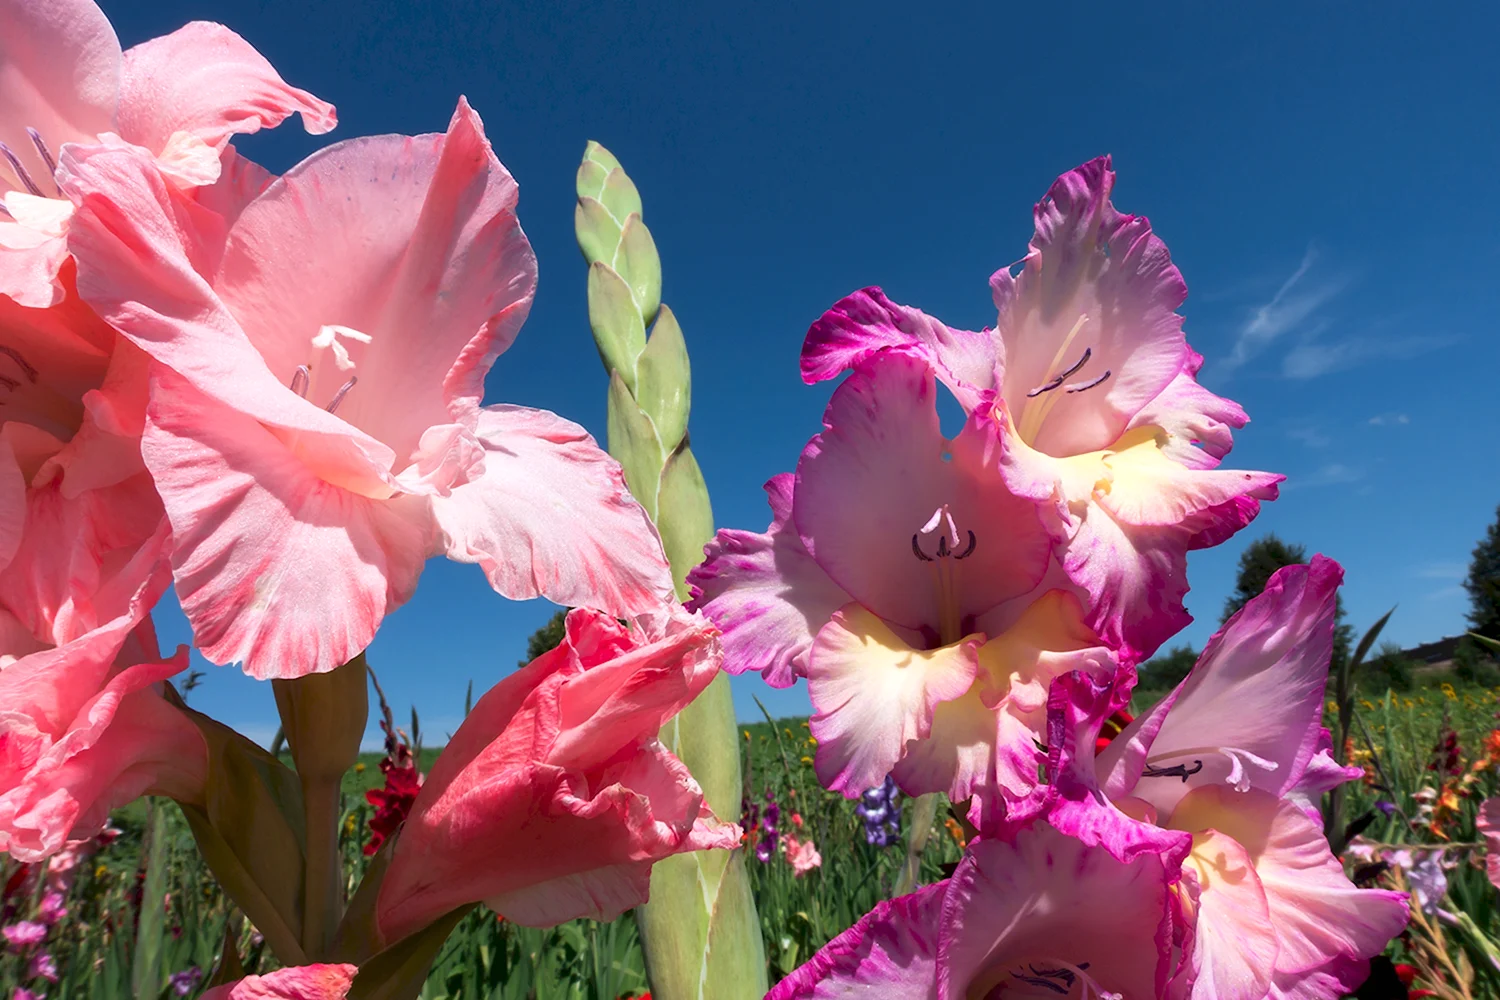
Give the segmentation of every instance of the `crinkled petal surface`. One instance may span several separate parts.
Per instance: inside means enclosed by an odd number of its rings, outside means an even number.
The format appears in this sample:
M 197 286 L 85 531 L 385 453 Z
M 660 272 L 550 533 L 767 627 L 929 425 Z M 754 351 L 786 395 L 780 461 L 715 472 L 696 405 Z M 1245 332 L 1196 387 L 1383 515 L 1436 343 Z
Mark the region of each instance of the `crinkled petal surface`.
M 203 994 L 202 1000 L 345 1000 L 358 968 L 351 964 L 328 964 L 282 968 L 262 976 L 249 976 L 235 982 L 216 987 Z
M 695 589 L 691 606 L 706 613 L 723 631 L 724 669 L 733 675 L 756 669 L 774 687 L 788 687 L 807 674 L 808 657 L 815 633 L 851 598 L 812 560 L 790 520 L 793 501 L 794 475 L 781 473 L 765 484 L 774 519 L 765 534 L 722 528 L 705 548 L 705 561 L 690 571 L 687 582 Z
M 543 596 L 561 605 L 590 607 L 629 617 L 673 602 L 670 572 L 655 527 L 627 490 L 619 464 L 600 449 L 584 429 L 548 411 L 499 404 L 479 411 L 477 435 L 484 449 L 484 474 L 430 503 L 449 558 L 481 565 L 495 591 L 517 601 Z

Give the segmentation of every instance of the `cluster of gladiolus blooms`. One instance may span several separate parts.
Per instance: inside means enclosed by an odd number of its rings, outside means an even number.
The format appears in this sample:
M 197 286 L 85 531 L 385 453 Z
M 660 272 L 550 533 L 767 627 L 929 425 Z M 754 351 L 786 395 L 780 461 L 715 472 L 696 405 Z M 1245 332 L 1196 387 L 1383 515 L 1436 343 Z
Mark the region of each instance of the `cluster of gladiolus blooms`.
M 1323 837 L 1321 794 L 1361 773 L 1336 763 L 1321 721 L 1341 568 L 1325 557 L 1283 570 L 1213 637 L 1183 685 L 1138 719 L 1124 714 L 1140 663 L 1185 624 L 1186 553 L 1228 539 L 1276 495 L 1281 476 L 1222 467 L 1245 412 L 1197 384 L 1202 358 L 1186 344 L 1179 312 L 1186 284 L 1147 220 L 1114 209 L 1112 163 L 1103 157 L 1061 176 L 1035 208 L 1035 235 L 1022 262 L 991 277 L 996 326 L 978 332 L 955 329 L 870 287 L 838 301 L 808 332 L 801 360 L 806 382 L 843 377 L 794 470 L 767 483 L 773 522 L 765 533 L 722 530 L 693 574 L 694 603 L 722 628 L 727 671 L 759 671 L 775 687 L 807 680 L 819 781 L 853 799 L 879 786 L 913 796 L 946 793 L 976 832 L 952 877 L 880 905 L 771 991 L 778 1000 L 853 995 L 912 998 L 1337 998 L 1362 983 L 1371 957 L 1407 924 L 1402 894 L 1354 886 Z M 942 390 L 956 398 L 967 419 L 953 439 L 940 432 L 937 403 Z

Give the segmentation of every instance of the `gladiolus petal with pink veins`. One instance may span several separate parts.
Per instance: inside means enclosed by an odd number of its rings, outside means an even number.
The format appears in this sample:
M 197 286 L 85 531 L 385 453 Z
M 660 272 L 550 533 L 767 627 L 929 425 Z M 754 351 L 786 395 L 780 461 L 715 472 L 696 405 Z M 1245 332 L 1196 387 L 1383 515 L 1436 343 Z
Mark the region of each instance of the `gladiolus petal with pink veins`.
M 290 967 L 276 970 L 265 975 L 250 975 L 234 982 L 214 987 L 203 994 L 201 1000 L 345 1000 L 358 970 L 352 964 L 327 964 Z
M 173 567 L 180 599 L 204 654 L 217 662 L 241 661 L 254 677 L 294 677 L 333 669 L 367 646 L 384 616 L 410 597 L 425 558 L 440 553 L 482 565 L 495 589 L 516 600 L 537 597 L 629 615 L 659 607 L 672 591 L 655 528 L 626 492 L 620 470 L 581 429 L 548 413 L 507 406 L 480 408 L 485 373 L 519 331 L 535 291 L 535 259 L 515 215 L 518 188 L 490 149 L 477 114 L 461 101 L 446 135 L 355 139 L 316 154 L 275 182 L 237 216 L 220 257 L 195 243 L 189 223 L 195 210 L 132 150 L 95 149 L 64 160 L 64 184 L 81 206 L 71 232 L 84 299 L 157 361 L 143 450 L 174 527 Z

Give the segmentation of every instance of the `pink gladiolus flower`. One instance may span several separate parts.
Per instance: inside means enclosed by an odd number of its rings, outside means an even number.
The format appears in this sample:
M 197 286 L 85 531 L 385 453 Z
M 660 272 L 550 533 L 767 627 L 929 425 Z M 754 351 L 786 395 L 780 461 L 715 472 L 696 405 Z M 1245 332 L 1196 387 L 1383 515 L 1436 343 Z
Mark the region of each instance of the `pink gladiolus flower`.
M 262 976 L 252 975 L 237 981 L 216 987 L 203 994 L 201 1000 L 345 1000 L 358 970 L 353 964 L 328 964 L 283 968 Z
M 957 802 L 975 795 L 972 817 L 983 828 L 1003 799 L 1017 804 L 1034 798 L 1048 683 L 1061 673 L 1081 669 L 1111 677 L 1118 665 L 1083 622 L 1084 610 L 1073 591 L 1040 587 L 1053 543 L 1032 504 L 1010 493 L 997 469 L 998 425 L 976 413 L 952 442 L 943 439 L 937 422 L 934 381 L 925 362 L 905 352 L 886 351 L 863 361 L 833 395 L 824 418 L 825 430 L 806 447 L 795 477 L 779 476 L 767 486 L 775 519 L 766 535 L 724 530 L 707 548 L 708 560 L 689 575 L 699 606 L 725 630 L 726 670 L 764 669 L 767 680 L 782 687 L 805 674 L 814 708 L 815 766 L 820 782 L 853 798 L 891 773 L 909 795 L 942 790 Z
M 823 860 L 814 843 L 810 838 L 804 841 L 789 833 L 783 837 L 783 849 L 788 863 L 792 866 L 795 877 L 800 877 L 810 871 L 821 866 Z
M 55 961 L 50 953 L 42 951 L 34 955 L 28 965 L 27 975 L 31 978 L 40 978 L 55 984 L 59 981 L 58 969 Z
M 38 916 L 42 922 L 50 926 L 55 924 L 67 916 L 66 897 L 60 892 L 50 889 L 44 893 L 38 907 Z
M 1106 156 L 1061 176 L 1035 210 L 1036 231 L 1019 277 L 1004 267 L 990 279 L 999 318 L 995 331 L 965 332 L 890 300 L 876 287 L 847 296 L 810 329 L 801 365 L 807 382 L 832 378 L 883 348 L 907 351 L 923 357 L 969 412 L 1000 423 L 997 459 L 1012 491 L 1035 500 L 1066 541 L 1062 562 L 1070 578 L 1090 595 L 1090 626 L 1110 644 L 1143 659 L 1190 620 L 1184 608 L 1186 551 L 1222 542 L 1256 515 L 1260 501 L 1275 498 L 1280 475 L 1217 468 L 1247 418 L 1239 406 L 1203 390 L 1195 378 L 1203 359 L 1185 343 L 1177 310 L 1187 294 L 1180 274 L 1145 218 L 1119 214 L 1108 201 L 1115 175 Z
M 671 580 L 655 529 L 625 489 L 619 468 L 582 429 L 549 412 L 502 405 L 480 408 L 485 373 L 512 341 L 530 308 L 535 286 L 535 259 L 516 218 L 517 185 L 493 153 L 473 110 L 461 101 L 446 135 L 364 138 L 323 149 L 270 186 L 235 219 L 221 254 L 201 247 L 191 228 L 195 210 L 137 149 L 74 146 L 62 159 L 61 184 L 79 206 L 68 237 L 79 266 L 79 293 L 116 328 L 155 358 L 143 452 L 173 527 L 172 561 L 177 591 L 203 654 L 218 663 L 241 661 L 252 676 L 289 678 L 333 669 L 367 647 L 384 615 L 410 598 L 425 560 L 435 553 L 482 565 L 494 589 L 515 600 L 538 596 L 631 616 L 670 600 Z
M 1318 555 L 1309 566 L 1286 567 L 1212 638 L 1191 674 L 1172 694 L 1131 724 L 1094 759 L 1099 710 L 1088 703 L 1103 696 L 1091 679 L 1076 675 L 1060 680 L 1052 693 L 1053 707 L 1071 714 L 1067 746 L 1052 748 L 1064 761 L 1050 818 L 1058 828 L 1127 860 L 1150 853 L 1182 866 L 1181 899 L 1191 933 L 1178 985 L 1195 1000 L 1234 995 L 1290 995 L 1331 1000 L 1356 987 L 1367 974 L 1368 960 L 1405 926 L 1408 911 L 1404 894 L 1355 888 L 1328 847 L 1315 813 L 1309 816 L 1304 797 L 1310 770 L 1325 787 L 1333 770 L 1321 717 L 1334 628 L 1336 591 L 1343 574 L 1337 563 Z
M 1483 801 L 1477 819 L 1477 829 L 1486 842 L 1486 866 L 1489 879 L 1496 887 L 1500 889 L 1500 797 L 1494 797 Z
M 12 948 L 19 951 L 27 949 L 43 942 L 48 934 L 48 928 L 45 924 L 34 921 L 20 921 L 0 929 L 0 933 Z
M 299 111 L 309 132 L 326 133 L 336 122 L 332 106 L 286 84 L 246 41 L 222 26 L 199 21 L 122 53 L 112 26 L 92 0 L 0 0 L 0 237 L 0 294 L 25 307 L 42 308 L 58 304 L 67 292 L 58 275 L 68 255 L 66 237 L 75 206 L 64 195 L 55 175 L 63 143 L 129 143 L 141 148 L 165 178 L 185 189 L 215 184 L 221 177 L 220 154 L 232 135 L 275 125 Z
M 0 849 L 25 862 L 39 861 L 74 841 L 92 836 L 103 827 L 111 810 L 143 794 L 165 794 L 183 801 L 199 801 L 207 770 L 207 750 L 196 724 L 162 696 L 161 682 L 187 668 L 186 646 L 168 660 L 161 657 L 147 613 L 167 584 L 166 569 L 160 555 L 166 537 L 163 530 L 134 557 L 158 568 L 104 625 L 70 642 L 12 657 L 0 649 Z M 122 576 L 147 575 L 128 568 Z
M 1172 901 L 1162 860 L 1146 854 L 1127 864 L 1038 824 L 1020 833 L 1014 845 L 991 839 L 977 840 L 950 880 L 928 886 L 911 895 L 883 902 L 770 991 L 767 1000 L 804 1000 L 840 996 L 870 996 L 890 1000 L 959 1000 L 966 997 L 1070 996 L 1091 1000 L 1163 998 L 1172 962 Z
M 738 846 L 741 830 L 714 818 L 686 767 L 656 740 L 660 727 L 702 691 L 718 671 L 721 656 L 715 629 L 703 618 L 674 607 L 626 625 L 598 612 L 578 608 L 568 615 L 564 643 L 498 683 L 477 703 L 434 764 L 396 841 L 377 901 L 378 925 L 387 942 L 405 937 L 461 905 L 481 901 L 505 919 L 527 926 L 548 926 L 579 917 L 609 919 L 646 900 L 651 863 L 674 853 Z

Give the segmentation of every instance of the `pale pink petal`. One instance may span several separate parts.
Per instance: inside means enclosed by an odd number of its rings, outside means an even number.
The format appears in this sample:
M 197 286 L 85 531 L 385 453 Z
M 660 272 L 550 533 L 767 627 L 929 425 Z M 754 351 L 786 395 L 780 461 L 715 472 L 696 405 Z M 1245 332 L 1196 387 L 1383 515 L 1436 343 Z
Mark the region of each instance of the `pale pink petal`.
M 1405 894 L 1355 887 L 1331 853 L 1320 824 L 1307 817 L 1295 804 L 1258 790 L 1240 794 L 1222 786 L 1204 786 L 1182 800 L 1170 820 L 1174 827 L 1191 831 L 1216 829 L 1215 838 L 1230 839 L 1242 847 L 1264 892 L 1276 942 L 1274 971 L 1285 974 L 1310 973 L 1339 958 L 1369 959 L 1407 926 L 1408 908 Z M 1194 859 L 1201 862 L 1206 854 L 1195 838 Z M 1206 911 L 1199 919 L 1200 929 L 1207 918 Z M 1210 879 L 1215 891 L 1222 887 Z
M 328 964 L 282 968 L 262 976 L 254 975 L 207 990 L 200 1000 L 345 1000 L 358 970 L 353 964 Z
M 994 330 L 974 332 L 951 328 L 916 309 L 891 302 L 877 286 L 856 291 L 838 302 L 810 327 L 802 349 L 801 366 L 804 380 L 810 384 L 836 377 L 884 349 L 895 349 L 921 356 L 961 403 L 970 412 L 978 406 L 983 392 L 994 388 L 997 347 Z
M 1138 412 L 1130 424 L 1131 428 L 1150 426 L 1160 428 L 1170 436 L 1164 449 L 1168 457 L 1190 468 L 1213 468 L 1231 449 L 1233 444 L 1232 431 L 1248 424 L 1248 416 L 1237 403 L 1212 393 L 1197 382 L 1196 374 L 1202 358 L 1194 353 L 1189 360 L 1194 362 L 1179 372 L 1161 393 Z
M 1165 817 L 1189 789 L 1228 782 L 1241 789 L 1259 788 L 1278 796 L 1296 786 L 1317 748 L 1322 730 L 1323 697 L 1332 647 L 1337 588 L 1343 571 L 1335 561 L 1318 555 L 1310 566 L 1288 566 L 1274 573 L 1262 594 L 1253 599 L 1211 638 L 1193 671 L 1178 689 L 1151 746 L 1147 763 L 1159 767 L 1203 765 L 1186 781 L 1155 778 L 1134 787 L 1133 794 L 1149 800 Z M 1144 722 L 1138 719 L 1121 737 L 1128 740 Z
M 187 132 L 215 149 L 222 149 L 232 135 L 273 127 L 298 111 L 309 134 L 323 134 L 337 124 L 333 106 L 286 84 L 267 61 L 242 37 L 220 24 L 198 21 L 130 48 L 123 56 L 118 131 L 128 141 L 160 154 L 176 133 Z
M 21 306 L 43 310 L 63 300 L 65 289 L 57 276 L 68 256 L 67 238 L 36 233 L 25 227 L 0 216 L 0 297 L 8 297 Z
M 422 497 L 374 501 L 315 477 L 281 438 L 261 424 L 197 392 L 173 371 L 157 366 L 142 451 L 166 507 L 174 534 L 172 560 L 178 595 L 203 655 L 216 663 L 243 662 L 245 671 L 256 678 L 291 678 L 334 670 L 368 646 L 385 614 L 408 600 L 432 546 L 430 514 Z
M 106 16 L 92 0 L 3 0 L 0 4 L 0 140 L 10 148 L 46 196 L 54 196 L 50 172 L 25 129 L 36 129 L 55 159 L 63 143 L 92 139 L 96 134 L 114 130 L 121 69 L 120 45 Z M 0 165 L 0 191 L 17 188 L 9 164 Z
M 1017 834 L 1013 843 L 986 837 L 974 842 L 952 878 L 942 909 L 939 995 L 946 1000 L 1007 995 L 1011 988 L 1029 988 L 1037 995 L 1063 991 L 1058 986 L 1077 986 L 1077 975 L 1084 973 L 1101 989 L 1134 999 L 1161 997 L 1169 969 L 1171 926 L 1167 873 L 1160 859 L 1146 855 L 1124 865 L 1102 850 L 1088 847 L 1040 823 Z M 1046 993 L 1025 977 L 1044 981 Z
M 1476 821 L 1478 832 L 1486 841 L 1486 868 L 1490 882 L 1500 889 L 1500 797 L 1492 797 L 1483 802 Z
M 10 562 L 22 540 L 26 509 L 26 483 L 8 437 L 0 436 L 0 571 Z
M 1218 1000 L 1225 997 L 1263 997 L 1268 992 L 1277 963 L 1278 953 L 1277 929 L 1268 908 L 1267 894 L 1258 880 L 1253 860 L 1241 844 L 1226 834 L 1208 828 L 1193 838 L 1193 850 L 1186 870 L 1195 911 L 1189 921 L 1192 931 L 1190 965 L 1193 975 L 1192 1000 Z
M 1322 823 L 1321 801 L 1323 794 L 1345 783 L 1360 779 L 1365 773 L 1359 766 L 1342 766 L 1333 758 L 1331 734 L 1325 726 L 1320 732 L 1314 752 L 1296 783 L 1282 791 L 1282 796 L 1296 803 L 1315 823 Z
M 882 900 L 853 926 L 833 939 L 809 960 L 774 986 L 765 1000 L 852 1000 L 862 997 L 878 997 L 882 1000 L 938 1000 L 936 960 L 939 947 L 939 920 L 948 882 L 938 882 L 896 899 Z
M 814 767 L 821 784 L 852 797 L 881 782 L 901 758 L 908 741 L 929 737 L 935 708 L 964 694 L 973 682 L 978 668 L 975 652 L 977 636 L 933 650 L 914 649 L 869 610 L 854 602 L 837 612 L 816 636 L 809 661 L 808 692 L 815 712 L 810 721 L 812 735 L 818 740 Z
M 238 152 L 234 146 L 229 145 L 219 154 L 220 174 L 216 183 L 198 188 L 194 193 L 197 203 L 213 211 L 223 218 L 226 228 L 231 227 L 246 207 L 266 190 L 275 179 L 274 175 Z
M 215 287 L 275 375 L 288 381 L 299 364 L 311 365 L 308 398 L 326 403 L 352 375 L 360 381 L 339 406 L 339 416 L 392 448 L 402 469 L 428 427 L 474 419 L 490 364 L 513 340 L 529 310 L 536 285 L 536 261 L 516 216 L 518 186 L 491 150 L 478 115 L 462 100 L 445 135 L 358 138 L 323 150 L 292 169 L 241 215 L 232 231 Z M 346 369 L 309 345 L 325 325 L 337 325 L 362 333 L 370 341 L 343 340 L 351 365 Z
M 810 554 L 837 584 L 877 615 L 908 628 L 932 630 L 934 637 L 951 643 L 963 632 L 966 620 L 1029 590 L 1043 575 L 1052 546 L 1031 502 L 1010 493 L 996 470 L 1000 438 L 992 421 L 977 412 L 954 441 L 946 442 L 939 429 L 933 378 L 925 363 L 910 355 L 888 352 L 863 363 L 834 393 L 824 417 L 825 431 L 809 443 L 798 465 L 793 512 L 798 531 Z M 945 600 L 942 577 L 952 575 Z
M 1002 394 L 1014 412 L 1023 440 L 1039 450 L 1058 457 L 1100 450 L 1118 439 L 1137 413 L 1166 388 L 1189 357 L 1177 309 L 1186 297 L 1186 287 L 1163 242 L 1154 235 L 1146 218 L 1119 214 L 1109 202 L 1115 176 L 1108 156 L 1093 160 L 1060 177 L 1035 209 L 1036 232 L 1019 278 L 1002 269 L 991 279 L 999 314 Z M 1056 389 L 1035 393 L 1073 368 L 1088 349 L 1089 358 Z M 1066 387 L 1085 385 L 1101 377 L 1104 382 L 1085 391 L 1069 392 Z
M 1190 468 L 1168 456 L 1169 438 L 1156 427 L 1143 427 L 1130 431 L 1113 446 L 1103 460 L 1112 475 L 1105 493 L 1097 500 L 1120 524 L 1163 526 L 1180 524 L 1201 513 L 1220 510 L 1242 495 L 1258 500 L 1274 500 L 1277 495 L 1277 484 L 1286 478 L 1279 474 L 1235 470 Z M 1228 537 L 1209 525 L 1194 522 L 1194 529 Z
M 328 398 L 304 399 L 287 387 L 292 371 L 274 372 L 207 281 L 223 252 L 225 217 L 165 184 L 148 154 L 132 146 L 73 146 L 64 153 L 58 177 L 79 207 L 69 230 L 69 245 L 78 263 L 77 292 L 111 326 L 206 393 L 268 425 L 284 429 L 304 462 L 322 477 L 370 496 L 387 497 L 393 492 L 392 471 L 396 457 L 391 449 L 326 409 Z
M 807 674 L 807 660 L 815 632 L 851 598 L 812 559 L 790 521 L 793 499 L 794 476 L 782 473 L 764 484 L 774 517 L 766 534 L 722 528 L 705 548 L 706 560 L 690 572 L 687 579 L 695 594 L 690 605 L 708 615 L 722 629 L 725 654 L 724 669 L 733 675 L 756 669 L 773 687 L 788 687 Z
M 558 877 L 521 890 L 496 894 L 485 899 L 486 906 L 501 918 L 518 925 L 530 927 L 550 927 L 574 919 L 613 920 L 624 912 L 648 901 L 651 866 L 650 862 L 634 862 L 608 866 Z
M 1273 980 L 1266 1000 L 1337 1000 L 1354 993 L 1369 977 L 1371 963 L 1367 960 L 1339 958 L 1332 961 L 1322 968 L 1314 971 L 1297 973 L 1277 974 Z
M 483 476 L 430 501 L 449 558 L 480 564 L 496 591 L 516 601 L 541 596 L 563 605 L 588 607 L 628 616 L 658 608 L 673 600 L 670 574 L 655 527 L 627 489 L 618 463 L 604 453 L 581 427 L 544 410 L 498 404 L 479 411 L 477 433 L 484 448 Z

